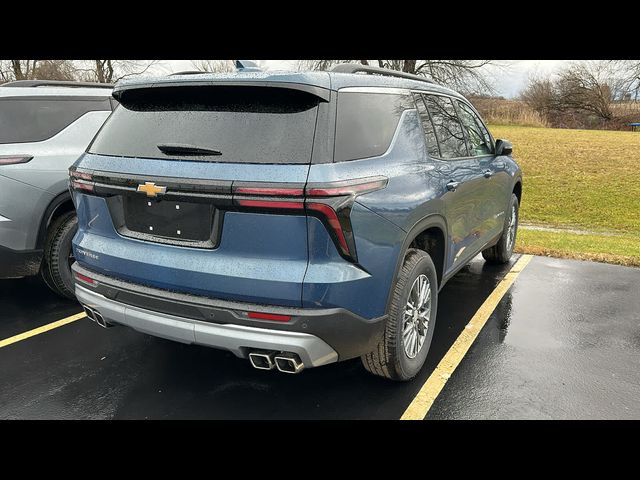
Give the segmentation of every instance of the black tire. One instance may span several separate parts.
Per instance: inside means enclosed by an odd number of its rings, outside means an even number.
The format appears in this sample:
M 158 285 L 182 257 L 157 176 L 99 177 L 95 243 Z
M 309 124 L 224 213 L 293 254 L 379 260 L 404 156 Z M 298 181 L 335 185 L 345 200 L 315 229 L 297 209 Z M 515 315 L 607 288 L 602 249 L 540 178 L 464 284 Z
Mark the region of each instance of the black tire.
M 511 202 L 507 213 L 506 214 L 505 223 L 502 234 L 498 242 L 493 246 L 482 251 L 482 254 L 485 260 L 490 263 L 503 264 L 507 263 L 510 261 L 516 241 L 517 230 L 519 217 L 519 203 L 516 195 L 512 194 Z M 511 240 L 509 243 L 509 230 L 514 212 L 515 212 L 515 229 Z
M 434 331 L 437 312 L 438 287 L 436 269 L 430 256 L 422 250 L 409 249 L 393 292 L 388 317 L 383 335 L 375 349 L 361 357 L 362 362 L 366 370 L 375 375 L 398 381 L 407 381 L 415 377 L 423 366 L 427 357 Z M 415 281 L 421 274 L 425 274 L 428 278 L 431 290 L 431 309 L 428 326 L 423 345 L 414 358 L 410 358 L 405 352 L 402 331 L 404 313 L 409 295 Z
M 71 242 L 77 230 L 77 218 L 75 212 L 68 212 L 55 220 L 49 227 L 45 243 L 43 263 L 41 267 L 41 276 L 48 287 L 56 293 L 64 297 L 71 299 L 75 299 L 73 278 L 69 263 L 69 257 L 71 253 Z

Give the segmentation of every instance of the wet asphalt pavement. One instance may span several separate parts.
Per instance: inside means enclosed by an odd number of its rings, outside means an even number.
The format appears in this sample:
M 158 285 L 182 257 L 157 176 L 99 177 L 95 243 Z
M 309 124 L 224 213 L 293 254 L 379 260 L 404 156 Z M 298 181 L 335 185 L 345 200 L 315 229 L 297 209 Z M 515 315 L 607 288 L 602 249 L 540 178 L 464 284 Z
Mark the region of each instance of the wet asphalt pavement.
M 356 360 L 304 371 L 300 376 L 258 371 L 232 354 L 203 347 L 184 345 L 142 334 L 121 326 L 104 331 L 86 318 L 0 349 L 0 419 L 16 418 L 97 419 L 140 418 L 163 419 L 398 419 L 457 336 L 511 266 L 488 266 L 478 257 L 449 282 L 441 293 L 434 340 L 425 368 L 414 381 L 398 385 L 369 375 Z M 526 418 L 543 419 L 640 418 L 640 269 L 592 263 L 535 257 L 518 277 L 433 405 L 426 419 L 479 419 Z M 80 312 L 79 305 L 58 298 L 36 279 L 0 280 L 0 340 Z

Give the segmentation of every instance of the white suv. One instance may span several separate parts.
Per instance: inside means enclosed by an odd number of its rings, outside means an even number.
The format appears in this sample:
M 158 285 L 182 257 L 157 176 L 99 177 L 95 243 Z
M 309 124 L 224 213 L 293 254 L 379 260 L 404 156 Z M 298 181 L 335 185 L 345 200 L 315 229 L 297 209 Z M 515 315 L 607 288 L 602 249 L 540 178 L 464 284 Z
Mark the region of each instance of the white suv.
M 0 84 L 0 278 L 21 277 L 40 273 L 48 286 L 61 295 L 74 299 L 70 267 L 71 259 L 71 240 L 77 228 L 75 212 L 68 188 L 68 168 L 85 150 L 117 103 L 111 96 L 112 85 L 95 83 L 27 80 Z

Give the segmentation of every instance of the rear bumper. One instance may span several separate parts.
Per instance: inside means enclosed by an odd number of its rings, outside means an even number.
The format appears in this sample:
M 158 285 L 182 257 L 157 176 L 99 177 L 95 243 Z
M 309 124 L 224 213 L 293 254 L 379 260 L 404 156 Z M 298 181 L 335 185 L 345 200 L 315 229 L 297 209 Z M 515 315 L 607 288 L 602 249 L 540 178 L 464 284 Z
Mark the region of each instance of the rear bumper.
M 37 274 L 40 268 L 43 254 L 43 250 L 28 250 L 20 251 L 0 246 L 0 278 L 11 278 L 29 276 Z
M 372 320 L 364 319 L 344 309 L 306 309 L 279 307 L 220 300 L 163 290 L 131 283 L 93 272 L 82 267 L 77 262 L 71 267 L 74 271 L 94 279 L 95 284 L 91 285 L 81 282 L 76 282 L 76 294 L 79 301 L 99 311 L 107 322 L 125 325 L 149 334 L 182 342 L 200 344 L 231 351 L 238 356 L 245 358 L 250 350 L 257 349 L 296 352 L 307 367 L 318 366 L 359 356 L 372 350 L 377 343 L 384 326 L 386 316 Z M 287 322 L 248 319 L 248 311 L 288 315 L 292 319 Z

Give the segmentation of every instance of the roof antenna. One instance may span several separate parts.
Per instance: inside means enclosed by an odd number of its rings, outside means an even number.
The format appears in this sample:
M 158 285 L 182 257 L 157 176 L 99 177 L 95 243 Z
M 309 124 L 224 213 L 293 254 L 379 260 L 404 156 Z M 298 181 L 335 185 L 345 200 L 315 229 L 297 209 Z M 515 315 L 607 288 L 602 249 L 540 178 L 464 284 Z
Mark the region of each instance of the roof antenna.
M 238 71 L 245 72 L 257 72 L 262 71 L 258 64 L 252 61 L 248 60 L 235 60 L 235 66 Z

